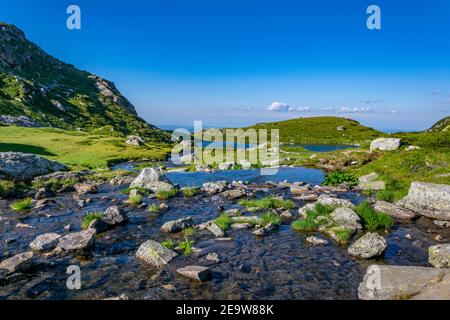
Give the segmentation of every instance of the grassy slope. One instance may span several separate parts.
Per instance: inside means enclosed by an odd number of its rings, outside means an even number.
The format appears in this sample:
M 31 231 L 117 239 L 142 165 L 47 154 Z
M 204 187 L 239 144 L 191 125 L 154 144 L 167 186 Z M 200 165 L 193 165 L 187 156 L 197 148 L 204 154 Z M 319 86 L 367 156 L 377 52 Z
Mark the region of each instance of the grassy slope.
M 12 151 L 29 153 L 33 153 L 78 168 L 87 168 L 91 169 L 102 168 L 107 168 L 109 164 L 134 159 L 140 159 L 145 158 L 162 160 L 170 149 L 165 145 L 161 144 L 151 143 L 141 147 L 126 146 L 124 138 L 93 135 L 81 132 L 65 131 L 58 129 L 38 128 L 0 127 L 0 152 Z
M 278 122 L 264 123 L 257 124 L 251 127 L 245 128 L 262 129 L 280 129 L 280 142 L 284 144 L 357 144 L 366 145 L 373 139 L 386 135 L 371 128 L 366 127 L 360 124 L 356 121 L 337 117 L 313 117 L 309 118 L 301 118 Z M 346 130 L 341 132 L 336 129 L 340 126 L 344 126 Z

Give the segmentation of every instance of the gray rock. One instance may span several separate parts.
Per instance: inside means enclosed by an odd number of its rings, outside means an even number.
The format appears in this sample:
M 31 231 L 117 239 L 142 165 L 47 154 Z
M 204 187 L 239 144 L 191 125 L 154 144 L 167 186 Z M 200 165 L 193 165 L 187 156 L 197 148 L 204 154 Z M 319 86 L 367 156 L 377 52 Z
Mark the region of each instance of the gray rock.
M 220 164 L 219 164 L 218 168 L 220 169 L 218 170 L 228 170 L 232 169 L 235 164 L 234 162 L 225 162 Z
M 232 200 L 234 200 L 247 196 L 247 192 L 245 190 L 241 189 L 236 189 L 232 190 L 228 190 L 221 193 L 221 197 L 222 196 L 227 199 Z
M 20 115 L 22 116 L 1 115 L 0 116 L 0 123 L 7 125 L 12 125 L 20 127 L 37 128 L 42 127 L 42 124 L 26 116 Z
M 289 223 L 295 219 L 295 216 L 290 212 L 292 211 L 287 210 L 280 213 L 281 222 L 284 224 L 288 224 Z
M 355 207 L 351 201 L 344 199 L 340 199 L 332 197 L 328 195 L 323 194 L 321 195 L 320 195 L 317 201 L 319 203 L 323 205 L 337 206 L 342 207 L 355 208 Z
M 159 169 L 155 168 L 144 168 L 141 172 L 137 178 L 131 183 L 130 188 L 143 188 L 151 191 L 155 193 L 159 191 L 167 191 L 171 190 L 175 187 L 166 176 L 166 175 L 162 173 Z
M 312 193 L 306 193 L 301 195 L 295 196 L 293 197 L 296 199 L 304 201 L 317 201 L 319 196 L 317 193 L 310 192 Z
M 218 254 L 214 252 L 210 253 L 209 252 L 205 258 L 206 260 L 217 263 L 220 262 L 220 259 Z
M 360 222 L 361 222 L 360 218 L 352 209 L 343 207 L 342 208 L 338 208 L 333 211 L 330 216 L 331 219 L 339 225 L 346 228 L 354 230 L 362 230 L 363 228 Z
M 184 276 L 200 282 L 205 282 L 211 279 L 211 272 L 209 268 L 200 266 L 188 266 L 177 270 L 178 273 Z
M 176 233 L 180 232 L 185 229 L 193 226 L 194 224 L 192 217 L 186 217 L 188 218 L 177 219 L 179 220 L 171 221 L 166 223 L 161 227 L 161 231 L 167 233 Z
M 438 220 L 450 221 L 450 185 L 436 184 L 421 182 L 413 182 L 410 187 L 408 195 L 398 203 L 404 207 L 427 217 Z
M 384 190 L 386 187 L 386 185 L 384 181 L 373 181 L 371 182 L 358 183 L 360 184 L 357 187 L 358 189 L 366 191 L 377 191 Z
M 304 219 L 308 218 L 307 217 L 307 212 L 315 209 L 316 203 L 310 203 L 300 208 L 298 212 L 300 217 Z
M 99 193 L 98 192 L 98 188 L 95 184 L 87 182 L 83 183 L 75 184 L 74 187 L 78 195 L 93 194 Z
M 430 264 L 436 268 L 450 268 L 450 244 L 438 244 L 440 245 L 436 245 L 429 247 L 428 251 L 429 255 L 429 259 L 428 260 Z
M 364 176 L 359 177 L 359 183 L 366 183 L 375 181 L 379 176 L 376 172 L 373 172 L 369 174 Z
M 387 247 L 387 243 L 385 239 L 376 233 L 367 233 L 350 246 L 348 250 L 349 255 L 361 258 L 368 259 L 379 256 L 385 251 Z
M 35 177 L 45 175 L 52 172 L 66 170 L 66 166 L 57 162 L 45 159 L 36 155 L 16 152 L 2 152 L 0 155 L 0 179 L 10 179 L 22 181 L 27 180 L 25 181 L 31 180 Z
M 227 187 L 227 182 L 225 181 L 219 181 L 215 182 L 211 182 L 203 184 L 203 190 L 209 194 L 215 194 L 223 192 Z
M 65 251 L 85 251 L 90 250 L 95 243 L 96 230 L 91 228 L 87 230 L 83 231 L 69 234 L 59 239 L 57 247 L 58 247 Z
M 223 237 L 224 235 L 224 233 L 222 229 L 216 224 L 214 222 L 210 222 L 207 226 L 206 229 L 212 233 L 215 237 Z
M 223 214 L 226 215 L 230 217 L 234 217 L 239 216 L 241 215 L 241 211 L 238 209 L 231 209 L 224 211 Z
M 128 136 L 126 142 L 125 140 L 125 144 L 135 146 L 140 146 L 144 144 L 145 144 L 145 140 L 142 138 L 141 137 L 132 135 L 133 136 Z
M 201 164 L 196 166 L 196 171 L 199 172 L 212 172 L 212 166 L 208 164 Z
M 252 166 L 251 162 L 247 160 L 242 160 L 239 162 L 243 170 L 250 170 Z
M 294 185 L 290 186 L 290 192 L 295 196 L 302 195 L 310 191 L 310 186 L 308 185 L 301 186 L 297 185 Z
M 33 252 L 26 252 L 24 253 L 18 254 L 1 262 L 0 265 L 0 269 L 6 270 L 8 275 L 9 274 L 20 272 L 26 272 L 32 266 L 33 262 L 33 256 L 34 256 Z
M 442 228 L 449 228 L 450 226 L 450 221 L 446 221 L 434 220 L 433 223 L 435 225 Z
M 43 251 L 50 250 L 54 249 L 57 245 L 61 236 L 55 233 L 47 233 L 45 234 L 39 235 L 34 241 L 30 243 L 30 247 L 32 250 L 39 251 Z
M 252 225 L 248 223 L 235 223 L 231 225 L 231 228 L 235 230 L 241 230 L 248 229 L 252 228 Z
M 358 289 L 358 295 L 361 300 L 401 300 L 413 298 L 427 297 L 435 299 L 437 298 L 450 299 L 450 286 L 446 285 L 442 288 L 442 280 L 448 284 L 450 269 L 439 269 L 427 267 L 405 266 L 371 265 L 367 270 L 363 280 Z
M 232 217 L 233 223 L 251 223 L 256 225 L 257 224 L 261 223 L 261 219 L 257 216 L 240 216 L 238 217 Z
M 401 141 L 400 139 L 396 138 L 380 138 L 375 140 L 374 139 L 371 143 L 370 148 L 371 151 L 375 150 L 388 151 L 392 151 L 396 150 L 400 147 Z
M 411 297 L 411 300 L 450 300 L 450 273 L 447 273 L 441 280 L 435 283 L 431 283 L 424 288 L 421 292 Z
M 108 226 L 113 227 L 117 225 L 120 225 L 125 223 L 128 222 L 128 218 L 126 214 L 123 210 L 116 206 L 112 206 L 108 208 L 107 208 L 102 217 L 101 220 L 107 224 Z
M 401 207 L 391 203 L 383 201 L 377 201 L 374 206 L 374 209 L 379 212 L 385 213 L 397 219 L 406 220 L 411 220 L 417 217 L 416 213 L 410 210 L 405 209 Z
M 164 266 L 170 262 L 174 258 L 179 254 L 171 250 L 152 240 L 149 240 L 141 245 L 136 253 L 136 257 L 141 260 L 155 267 L 160 268 Z
M 259 236 L 265 236 L 269 235 L 275 231 L 275 230 L 279 227 L 271 223 L 266 226 L 262 228 L 258 229 L 253 232 L 254 235 Z
M 313 245 L 327 245 L 329 243 L 328 241 L 314 236 L 309 236 L 311 237 L 307 237 L 306 240 L 307 242 Z

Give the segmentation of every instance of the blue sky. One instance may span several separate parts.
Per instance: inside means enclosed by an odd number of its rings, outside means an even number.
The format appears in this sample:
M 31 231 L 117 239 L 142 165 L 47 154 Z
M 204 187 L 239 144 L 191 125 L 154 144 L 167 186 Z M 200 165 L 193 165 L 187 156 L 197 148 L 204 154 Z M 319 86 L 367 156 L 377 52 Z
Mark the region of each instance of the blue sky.
M 238 126 L 305 116 L 334 115 L 352 118 L 382 130 L 410 130 L 425 129 L 450 112 L 450 0 L 416 1 L 318 0 L 314 1 L 258 0 L 148 0 L 109 1 L 103 0 L 0 0 L 0 20 L 14 24 L 26 32 L 27 37 L 58 58 L 113 81 L 135 106 L 142 117 L 151 123 L 162 125 L 172 124 L 190 126 L 194 120 L 203 120 L 206 126 Z M 66 8 L 71 4 L 79 5 L 82 12 L 82 31 L 69 31 L 66 27 Z M 371 4 L 380 5 L 382 17 L 382 30 L 366 29 L 366 8 Z M 280 110 L 269 111 L 271 105 Z

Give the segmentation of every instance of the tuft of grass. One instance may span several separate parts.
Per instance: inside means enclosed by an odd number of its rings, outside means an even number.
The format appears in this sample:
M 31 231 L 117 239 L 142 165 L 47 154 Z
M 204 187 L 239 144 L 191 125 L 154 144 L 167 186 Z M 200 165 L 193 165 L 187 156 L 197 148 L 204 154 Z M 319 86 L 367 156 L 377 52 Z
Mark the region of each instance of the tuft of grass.
M 192 251 L 192 247 L 195 242 L 193 240 L 189 240 L 186 236 L 185 238 L 186 239 L 178 244 L 178 245 L 180 249 L 184 250 L 184 255 L 186 256 L 190 255 Z
M 348 242 L 348 241 L 351 237 L 353 233 L 351 230 L 347 229 L 341 229 L 343 230 L 338 230 L 334 231 L 334 233 L 339 241 L 340 244 L 344 244 Z
M 195 235 L 196 231 L 196 229 L 192 227 L 188 227 L 190 228 L 187 228 L 182 231 L 185 236 L 186 237 L 190 237 L 194 235 Z
M 173 189 L 166 191 L 162 190 L 157 192 L 156 195 L 159 200 L 167 200 L 171 198 L 176 196 L 178 194 L 178 190 L 174 189 Z
M 194 197 L 197 193 L 197 189 L 192 187 L 193 188 L 184 188 L 182 191 L 185 198 L 190 198 Z
M 127 188 L 119 192 L 122 194 L 127 195 L 133 190 L 138 190 L 141 194 L 146 195 L 147 195 L 151 192 L 148 189 L 139 187 L 136 187 L 132 188 Z
M 222 230 L 226 231 L 230 227 L 233 222 L 232 218 L 225 214 L 222 214 L 214 221 Z
M 354 175 L 344 172 L 335 171 L 330 173 L 326 176 L 324 181 L 323 184 L 325 186 L 336 186 L 344 183 L 349 185 L 352 186 L 358 185 L 358 180 Z
M 381 190 L 376 193 L 376 198 L 379 200 L 389 202 L 393 202 L 395 198 L 395 195 L 393 190 L 387 189 L 385 190 Z
M 93 212 L 86 214 L 83 219 L 81 224 L 81 228 L 84 230 L 86 230 L 90 227 L 89 226 L 93 221 L 101 219 L 103 217 L 103 213 L 99 212 Z
M 268 212 L 266 213 L 265 213 L 260 216 L 261 222 L 262 225 L 265 226 L 272 224 L 276 226 L 279 226 L 281 223 L 281 218 L 276 214 L 272 212 Z
M 316 231 L 319 226 L 314 220 L 314 219 L 307 217 L 309 218 L 307 218 L 303 220 L 298 220 L 294 221 L 291 225 L 293 229 L 300 231 L 304 231 L 309 232 Z
M 290 200 L 282 200 L 278 198 L 272 197 L 267 197 L 265 198 L 253 200 L 240 200 L 239 204 L 247 208 L 257 208 L 261 210 L 268 209 L 281 209 L 290 210 L 295 208 L 296 207 L 294 202 Z
M 141 204 L 143 200 L 143 196 L 141 195 L 134 195 L 136 196 L 132 196 L 128 198 L 128 203 L 134 205 L 139 205 Z
M 157 213 L 161 210 L 160 209 L 158 205 L 156 204 L 151 204 L 148 208 L 147 210 L 150 212 Z
M 175 247 L 175 245 L 173 241 L 169 239 L 170 240 L 167 240 L 161 243 L 161 245 L 167 248 L 168 249 L 173 250 Z
M 26 199 L 14 201 L 11 205 L 11 209 L 17 212 L 20 212 L 25 211 L 30 209 L 32 204 L 32 199 L 30 198 L 24 198 Z
M 34 189 L 39 189 L 43 187 L 55 193 L 60 190 L 69 190 L 73 188 L 75 184 L 81 182 L 81 179 L 72 178 L 68 179 L 62 179 L 50 178 L 52 179 L 34 181 L 32 185 Z
M 293 229 L 300 231 L 304 231 L 308 232 L 317 231 L 321 224 L 321 223 L 317 221 L 319 217 L 326 217 L 330 215 L 334 211 L 335 207 L 327 205 L 323 205 L 319 203 L 315 206 L 313 210 L 308 210 L 306 213 L 306 219 L 294 221 L 291 225 Z M 327 222 L 327 219 L 322 220 Z
M 17 191 L 17 186 L 15 182 L 6 180 L 0 180 L 0 197 L 4 198 L 8 198 L 13 196 L 17 194 L 18 190 Z
M 394 223 L 392 218 L 388 215 L 374 210 L 367 201 L 363 201 L 356 209 L 356 213 L 360 216 L 363 221 L 365 228 L 369 231 L 376 231 L 382 229 L 389 229 Z

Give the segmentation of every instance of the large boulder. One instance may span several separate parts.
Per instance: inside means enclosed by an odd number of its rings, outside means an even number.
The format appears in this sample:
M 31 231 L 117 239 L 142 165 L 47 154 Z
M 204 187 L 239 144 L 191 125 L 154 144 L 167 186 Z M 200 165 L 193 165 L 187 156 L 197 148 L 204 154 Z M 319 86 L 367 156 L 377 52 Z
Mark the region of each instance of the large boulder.
M 416 213 L 412 211 L 391 203 L 383 201 L 377 201 L 374 205 L 374 209 L 379 212 L 382 212 L 387 214 L 394 218 L 404 220 L 411 220 L 417 217 Z
M 65 251 L 86 251 L 92 248 L 95 242 L 96 229 L 91 228 L 87 229 L 87 230 L 75 233 L 72 233 L 60 238 L 57 246 Z
M 5 152 L 0 154 L 0 179 L 11 179 L 21 181 L 27 181 L 31 180 L 35 177 L 45 175 L 57 171 L 62 171 L 67 169 L 66 166 L 57 162 L 46 159 L 33 154 L 29 154 L 16 152 Z
M 330 216 L 331 219 L 339 225 L 349 229 L 355 230 L 359 230 L 363 229 L 360 218 L 352 209 L 343 207 L 342 208 L 338 208 L 333 211 Z
M 380 138 L 375 140 L 374 139 L 371 143 L 370 148 L 371 151 L 375 150 L 388 151 L 392 151 L 396 150 L 400 147 L 401 143 L 401 140 L 397 138 Z
M 393 300 L 416 299 L 450 299 L 450 287 L 449 283 L 450 277 L 450 269 L 439 269 L 427 267 L 405 266 L 371 265 L 367 270 L 363 280 L 358 289 L 358 295 L 361 300 Z
M 386 187 L 386 185 L 384 181 L 370 181 L 372 182 L 367 182 L 361 183 L 360 182 L 357 188 L 364 191 L 380 191 L 385 189 Z
M 429 259 L 428 260 L 431 265 L 437 268 L 450 268 L 450 244 L 441 244 L 429 247 L 428 251 L 429 255 Z
M 372 173 L 359 177 L 359 183 L 366 183 L 375 181 L 379 176 L 376 172 L 372 172 Z
M 18 254 L 1 262 L 0 265 L 0 270 L 5 270 L 9 274 L 20 272 L 25 272 L 32 266 L 33 262 L 33 256 L 34 256 L 33 252 L 27 252 L 19 254 Z
M 141 245 L 136 253 L 136 257 L 141 260 L 155 267 L 160 268 L 164 266 L 177 256 L 177 253 L 163 246 L 159 243 L 153 240 L 149 240 Z
M 367 233 L 350 246 L 348 250 L 349 255 L 365 259 L 373 258 L 381 255 L 386 249 L 388 245 L 385 239 L 376 233 Z
M 144 168 L 141 172 L 137 178 L 131 183 L 130 188 L 143 188 L 151 191 L 156 193 L 160 191 L 168 191 L 174 188 L 174 186 L 166 176 L 166 175 L 161 172 L 158 168 Z
M 410 187 L 408 195 L 398 203 L 406 208 L 433 219 L 448 221 L 450 221 L 450 185 L 436 184 L 421 182 L 413 182 Z

